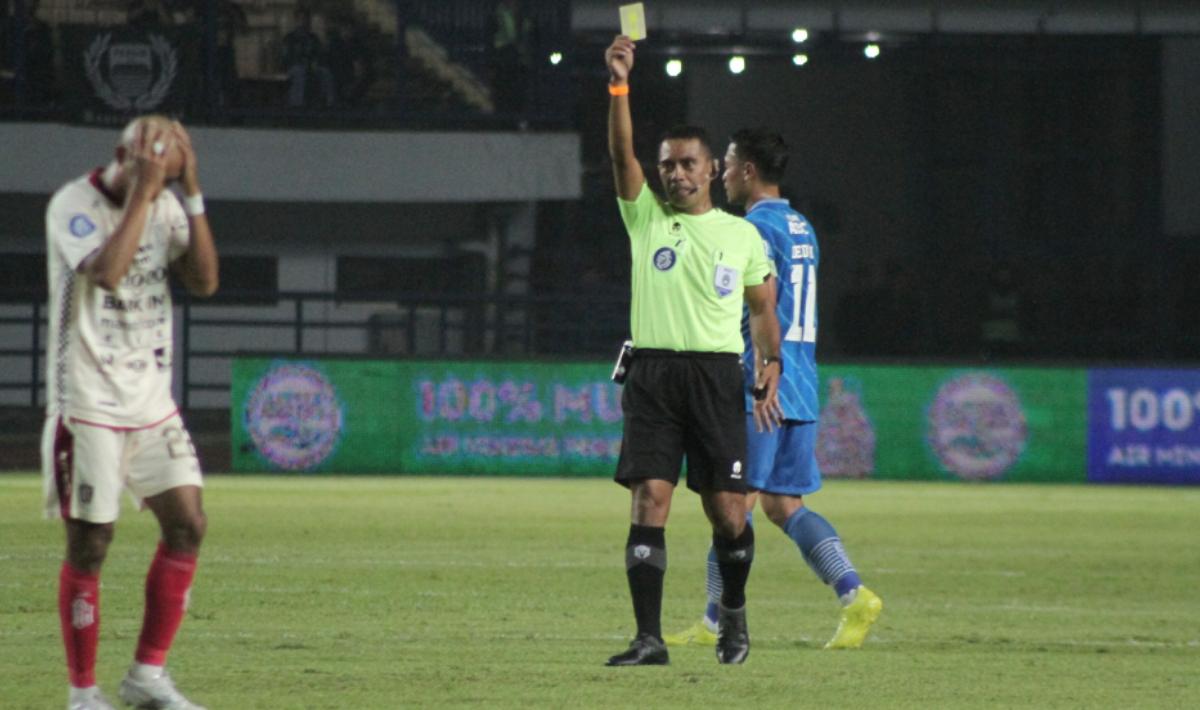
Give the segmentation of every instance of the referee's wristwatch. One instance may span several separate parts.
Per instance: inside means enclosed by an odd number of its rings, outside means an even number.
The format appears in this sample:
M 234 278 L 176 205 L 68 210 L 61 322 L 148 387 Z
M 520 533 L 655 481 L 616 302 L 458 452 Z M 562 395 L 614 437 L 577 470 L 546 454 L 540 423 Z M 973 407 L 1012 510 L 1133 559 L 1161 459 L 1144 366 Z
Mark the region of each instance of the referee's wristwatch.
M 783 371 L 783 363 L 782 359 L 778 356 L 768 356 L 763 358 L 761 362 L 761 366 L 765 368 L 768 365 L 773 362 L 778 363 L 780 375 L 782 375 Z

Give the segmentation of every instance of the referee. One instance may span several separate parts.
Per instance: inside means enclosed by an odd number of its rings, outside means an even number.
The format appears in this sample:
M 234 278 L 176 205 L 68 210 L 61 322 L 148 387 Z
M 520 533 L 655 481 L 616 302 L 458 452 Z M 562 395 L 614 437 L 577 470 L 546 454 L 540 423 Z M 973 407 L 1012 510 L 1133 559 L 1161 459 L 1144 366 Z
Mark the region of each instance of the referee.
M 756 381 L 766 402 L 774 401 L 780 372 L 778 327 L 769 264 L 756 229 L 750 223 L 713 208 L 709 187 L 720 171 L 704 129 L 687 126 L 670 129 L 660 143 L 657 168 L 668 201 L 660 201 L 649 188 L 633 149 L 629 78 L 634 62 L 635 43 L 626 36 L 618 36 L 606 52 L 611 97 L 608 122 L 609 146 L 621 214 L 630 238 L 632 262 L 631 325 L 635 351 L 622 394 L 624 424 L 622 448 L 615 478 L 632 493 L 631 523 L 626 550 L 626 568 L 637 625 L 637 635 L 627 651 L 610 658 L 607 665 L 661 665 L 670 662 L 661 634 L 660 616 L 666 558 L 664 529 L 683 460 L 687 460 L 687 486 L 699 494 L 711 526 L 724 591 L 718 610 L 717 660 L 722 663 L 742 663 L 750 650 L 745 613 L 745 587 L 754 554 L 753 529 L 745 524 L 745 484 L 743 474 L 746 446 L 740 357 L 744 349 L 740 328 L 743 297 L 750 310 L 751 337 L 763 360 L 756 364 Z

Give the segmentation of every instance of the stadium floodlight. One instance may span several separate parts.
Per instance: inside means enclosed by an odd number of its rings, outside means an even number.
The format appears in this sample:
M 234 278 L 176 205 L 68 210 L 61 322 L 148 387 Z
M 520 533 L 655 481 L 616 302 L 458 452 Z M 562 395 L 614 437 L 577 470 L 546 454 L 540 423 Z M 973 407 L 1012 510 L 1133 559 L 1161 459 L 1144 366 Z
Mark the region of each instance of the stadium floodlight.
M 875 59 L 881 55 L 881 49 L 879 45 L 874 43 L 870 43 L 865 46 L 863 50 L 864 56 L 869 59 Z
M 665 70 L 668 76 L 673 77 L 677 77 L 683 72 L 683 63 L 680 59 L 672 58 L 665 63 Z
M 553 51 L 549 56 L 549 60 L 550 64 L 556 66 L 562 62 L 563 58 L 563 54 L 558 51 Z
M 746 66 L 745 56 L 739 55 L 735 55 L 730 58 L 728 63 L 729 71 L 735 75 L 740 74 L 745 70 Z
M 803 66 L 807 64 L 809 60 L 808 55 L 803 53 L 800 53 L 793 55 L 792 60 L 793 65 L 799 67 Z
M 798 27 L 793 30 L 791 36 L 793 42 L 798 44 L 803 43 L 808 40 L 809 36 L 807 29 Z

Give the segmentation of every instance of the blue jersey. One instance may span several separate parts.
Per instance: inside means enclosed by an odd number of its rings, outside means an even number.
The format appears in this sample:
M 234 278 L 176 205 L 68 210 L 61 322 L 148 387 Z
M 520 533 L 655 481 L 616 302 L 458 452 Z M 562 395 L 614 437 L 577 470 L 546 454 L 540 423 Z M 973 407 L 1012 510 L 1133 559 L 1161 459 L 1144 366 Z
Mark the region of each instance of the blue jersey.
M 791 208 L 786 199 L 765 199 L 754 203 L 745 218 L 756 226 L 761 236 L 776 279 L 777 289 L 777 315 L 781 332 L 781 356 L 783 363 L 783 374 L 779 386 L 779 400 L 786 420 L 815 421 L 819 417 L 818 380 L 816 361 L 817 319 L 816 303 L 819 251 L 814 231 L 806 218 Z M 754 381 L 753 349 L 747 319 L 743 319 L 743 330 L 747 356 L 743 358 L 747 385 L 747 411 L 752 407 L 751 389 Z

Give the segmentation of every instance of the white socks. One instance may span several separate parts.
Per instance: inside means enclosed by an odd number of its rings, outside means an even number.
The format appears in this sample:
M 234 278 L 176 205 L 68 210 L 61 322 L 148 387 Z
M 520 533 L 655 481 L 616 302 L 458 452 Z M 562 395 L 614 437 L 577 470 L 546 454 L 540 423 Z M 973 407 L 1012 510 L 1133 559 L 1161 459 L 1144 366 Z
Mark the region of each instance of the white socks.
M 131 677 L 140 682 L 154 680 L 162 675 L 164 667 L 155 665 L 145 664 L 134 662 L 131 667 L 129 673 Z

